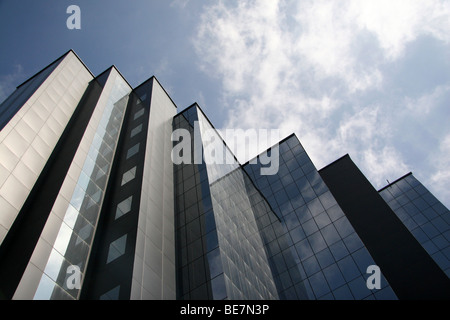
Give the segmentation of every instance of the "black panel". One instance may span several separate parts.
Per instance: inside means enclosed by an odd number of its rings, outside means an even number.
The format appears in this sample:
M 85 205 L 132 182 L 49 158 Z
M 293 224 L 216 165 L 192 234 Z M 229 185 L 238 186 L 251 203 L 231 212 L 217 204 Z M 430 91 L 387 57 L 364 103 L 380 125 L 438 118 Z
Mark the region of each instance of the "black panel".
M 353 162 L 347 155 L 319 171 L 320 174 L 346 215 L 352 225 L 364 243 L 399 299 L 450 299 L 450 280 L 412 235 Z
M 11 299 L 19 283 L 44 227 L 72 161 L 102 91 L 102 86 L 94 79 L 89 85 L 72 116 L 41 173 L 0 248 L 0 299 Z

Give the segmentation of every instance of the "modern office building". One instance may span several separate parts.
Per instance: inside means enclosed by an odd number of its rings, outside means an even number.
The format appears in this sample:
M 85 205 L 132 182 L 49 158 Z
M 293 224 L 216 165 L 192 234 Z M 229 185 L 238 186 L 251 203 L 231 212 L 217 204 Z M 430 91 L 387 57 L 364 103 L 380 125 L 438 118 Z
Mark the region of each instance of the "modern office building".
M 178 113 L 176 105 L 154 76 L 133 89 L 113 65 L 98 76 L 93 75 L 73 51 L 69 51 L 18 87 L 0 106 L 0 299 L 61 299 L 228 300 L 407 299 L 449 299 L 450 213 L 411 173 L 377 192 L 347 155 L 318 171 L 296 136 L 292 134 L 244 165 L 239 162 L 196 103 Z M 269 155 L 277 155 L 277 171 L 270 174 L 263 174 Z M 379 285 L 371 286 L 373 266 L 378 267 Z
M 399 299 L 417 300 L 422 299 L 449 299 L 449 279 L 445 264 L 438 265 L 426 249 L 418 240 L 423 241 L 417 236 L 417 232 L 411 233 L 408 220 L 399 219 L 402 213 L 399 206 L 395 206 L 395 199 L 390 199 L 386 193 L 392 191 L 397 196 L 401 195 L 393 191 L 400 187 L 407 189 L 401 184 L 402 179 L 388 186 L 379 193 L 373 187 L 347 154 L 321 170 L 320 174 L 348 219 L 381 270 Z M 449 219 L 448 209 L 442 210 L 443 205 L 436 200 L 431 203 L 431 197 L 427 199 L 436 209 L 434 220 L 430 225 L 439 225 L 439 230 L 447 236 L 446 244 L 441 244 L 442 254 L 448 253 Z M 425 194 L 417 180 L 411 179 L 413 187 L 418 189 L 409 190 L 410 204 L 403 200 L 404 208 L 413 214 L 413 207 L 418 212 L 429 209 L 430 205 L 426 202 L 422 204 L 420 200 L 416 200 L 420 194 Z M 382 198 L 389 199 L 389 204 Z
M 45 69 L 20 86 L 1 106 L 3 127 L 1 133 L 1 219 L 2 241 L 0 249 L 0 296 L 7 299 L 79 299 L 84 297 L 94 299 L 175 299 L 175 251 L 173 201 L 173 168 L 170 158 L 172 144 L 170 139 L 172 118 L 176 113 L 176 107 L 154 77 L 133 90 L 114 66 L 96 77 L 92 75 L 73 51 L 69 51 Z M 71 282 L 70 271 L 80 272 L 81 283 Z
M 402 222 L 442 270 L 450 277 L 450 248 L 448 240 L 450 231 L 450 214 L 448 209 L 421 183 L 416 179 L 411 172 L 396 181 L 381 189 L 379 193 Z

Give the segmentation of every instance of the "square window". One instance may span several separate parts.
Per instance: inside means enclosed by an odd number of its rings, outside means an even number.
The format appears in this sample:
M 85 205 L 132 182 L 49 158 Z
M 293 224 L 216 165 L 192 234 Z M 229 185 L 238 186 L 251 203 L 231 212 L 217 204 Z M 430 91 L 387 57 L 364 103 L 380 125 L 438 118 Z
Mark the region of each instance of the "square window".
M 302 240 L 306 237 L 304 232 L 302 228 L 300 226 L 290 231 L 290 233 L 289 233 L 291 237 L 293 242 L 296 243 Z
M 209 267 L 210 275 L 211 278 L 214 278 L 222 273 L 223 273 L 221 260 L 220 256 L 220 252 L 219 248 L 217 248 L 207 254 L 207 258 Z
M 450 260 L 440 251 L 433 254 L 432 257 L 436 263 L 440 266 L 442 270 L 446 270 L 446 269 L 450 268 Z
M 107 259 L 107 263 L 109 263 L 113 261 L 121 256 L 125 253 L 126 246 L 127 234 L 126 234 L 115 240 L 110 244 Z
M 438 216 L 438 214 L 432 209 L 434 208 L 430 208 L 426 209 L 426 210 L 422 212 L 425 217 L 427 217 L 428 220 L 432 220 Z
M 318 182 L 313 185 L 312 186 L 313 189 L 317 196 L 321 196 L 322 195 L 329 190 L 328 189 L 328 188 L 323 180 L 319 180 Z
M 328 191 L 319 196 L 319 198 L 325 210 L 327 210 L 331 208 L 335 205 L 337 204 L 337 203 L 330 191 Z
M 343 258 L 349 254 L 349 253 L 345 245 L 342 241 L 340 241 L 330 246 L 330 249 L 333 255 L 335 260 L 337 261 Z
M 354 300 L 354 298 L 350 290 L 347 285 L 344 285 L 333 291 L 333 294 L 337 300 Z
M 303 262 L 303 266 L 306 273 L 308 277 L 321 270 L 321 268 L 315 256 L 312 256 L 304 261 Z
M 439 202 L 438 201 L 431 193 L 424 193 L 426 194 L 422 195 L 422 199 L 430 206 L 432 206 Z
M 440 215 L 441 215 L 445 213 L 450 211 L 442 204 L 443 203 L 438 202 L 432 206 L 435 211 Z
M 403 207 L 410 216 L 412 217 L 419 213 L 419 211 L 416 206 L 412 203 L 411 202 L 407 202 Z
M 353 252 L 360 248 L 364 246 L 364 245 L 358 235 L 355 232 L 351 234 L 343 240 L 346 246 L 350 252 Z
M 352 256 L 359 269 L 362 274 L 366 273 L 367 267 L 375 264 L 374 260 L 372 258 L 366 248 L 362 248 L 357 251 L 353 253 L 352 252 Z
M 129 212 L 131 211 L 132 197 L 131 195 L 130 197 L 129 197 L 118 204 L 117 207 L 116 212 L 115 219 L 117 219 Z
M 322 269 L 323 269 L 329 266 L 335 262 L 335 261 L 329 249 L 324 249 L 316 254 L 317 259 Z
M 319 298 L 324 295 L 331 291 L 330 290 L 326 280 L 322 272 L 319 272 L 309 278 L 310 283 L 313 290 L 317 298 Z
M 227 293 L 225 283 L 224 275 L 222 274 L 212 280 L 211 283 L 211 288 L 213 296 L 213 299 L 218 300 L 222 300 L 227 298 Z
M 341 237 L 344 238 L 354 232 L 354 230 L 353 228 L 346 217 L 343 217 L 334 222 L 334 224 Z
M 130 137 L 132 138 L 133 137 L 142 131 L 142 124 L 141 124 L 137 126 L 131 130 L 131 132 Z
M 296 212 L 292 212 L 286 215 L 283 215 L 284 217 L 285 224 L 289 231 L 299 226 L 300 223 L 299 222 L 295 213 Z
M 323 272 L 330 286 L 331 290 L 333 290 L 345 284 L 345 280 L 342 275 L 337 265 L 333 264 L 323 270 Z
M 286 188 L 286 192 L 288 196 L 291 200 L 296 198 L 300 193 L 298 189 L 296 184 L 294 183 L 292 183 L 285 187 Z
M 407 190 L 405 194 L 406 194 L 407 198 L 408 198 L 412 201 L 419 197 L 419 195 L 414 189 L 411 189 Z
M 329 245 L 333 244 L 341 239 L 333 224 L 331 224 L 325 227 L 326 228 L 321 229 L 321 232 L 324 238 L 328 245 Z
M 363 277 L 358 277 L 349 283 L 348 285 L 353 295 L 357 300 L 361 300 L 370 295 L 371 291 L 368 289 Z
M 440 235 L 436 237 L 432 239 L 432 240 L 437 247 L 441 250 L 444 250 L 448 245 L 448 241 L 445 239 L 443 235 Z
M 313 252 L 309 243 L 307 239 L 305 239 L 295 244 L 295 247 L 299 256 L 301 260 L 304 260 L 312 256 L 313 254 Z
M 316 253 L 319 252 L 327 247 L 327 245 L 320 232 L 316 232 L 308 237 L 308 239 L 314 252 Z
M 137 144 L 130 148 L 127 153 L 126 159 L 128 159 L 132 157 L 134 155 L 139 152 L 139 149 L 140 143 L 137 143 Z
M 414 220 L 419 226 L 424 224 L 428 222 L 428 220 L 425 216 L 420 213 L 419 213 L 414 216 L 413 217 Z
M 290 173 L 291 172 L 292 172 L 298 169 L 299 169 L 299 167 L 298 163 L 295 159 L 291 159 L 287 161 L 286 160 L 286 165 Z
M 427 234 L 430 239 L 433 238 L 439 234 L 439 231 L 435 228 L 431 222 L 429 222 L 423 225 L 422 226 L 423 231 Z
M 419 243 L 423 243 L 429 240 L 428 236 L 427 236 L 421 228 L 417 228 L 411 231 L 411 232 L 417 240 Z
M 439 251 L 435 244 L 430 240 L 428 241 L 423 243 L 422 245 L 425 250 L 431 255 Z
M 316 216 L 325 211 L 325 210 L 318 197 L 306 204 L 313 216 Z
M 435 217 L 431 222 L 436 228 L 438 231 L 442 233 L 450 229 L 449 226 L 445 220 L 444 220 L 440 217 Z
M 330 224 L 331 224 L 331 221 L 326 212 L 323 212 L 315 217 L 314 219 L 316 222 L 319 228 L 320 229 L 321 229 Z
M 281 179 L 282 184 L 286 187 L 287 186 L 291 184 L 294 184 L 294 180 L 292 176 L 291 176 L 288 171 L 287 174 L 284 174 Z M 281 176 L 281 172 L 280 170 L 280 174 Z M 285 166 L 284 168 L 286 168 Z
M 347 282 L 348 282 L 356 278 L 361 275 L 361 274 L 358 268 L 353 260 L 351 256 L 347 256 L 347 257 L 343 259 L 338 262 L 339 267 Z
M 303 223 L 311 219 L 312 217 L 312 216 L 309 210 L 306 205 L 295 210 L 295 211 L 300 222 Z
M 198 239 L 202 236 L 201 229 L 201 223 L 199 219 L 197 218 L 186 224 L 187 238 L 187 242 L 188 244 Z
M 122 186 L 135 178 L 136 172 L 136 166 L 134 167 L 123 174 L 122 179 L 121 186 Z
M 140 117 L 144 114 L 145 111 L 143 107 L 142 109 L 138 110 L 135 114 L 134 116 L 134 120 L 138 119 Z
M 318 228 L 314 220 L 315 219 L 310 219 L 310 220 L 302 224 L 302 226 L 304 230 L 306 235 L 309 236 L 318 230 Z

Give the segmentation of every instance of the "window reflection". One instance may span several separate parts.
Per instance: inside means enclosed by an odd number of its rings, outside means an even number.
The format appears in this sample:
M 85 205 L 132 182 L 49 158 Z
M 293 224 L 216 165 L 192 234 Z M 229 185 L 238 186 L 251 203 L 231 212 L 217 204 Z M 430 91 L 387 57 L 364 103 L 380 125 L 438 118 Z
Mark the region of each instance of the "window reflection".
M 129 197 L 122 201 L 118 204 L 116 210 L 115 219 L 117 219 L 131 211 L 132 197 L 131 195 L 130 197 Z
M 220 251 L 218 248 L 208 253 L 207 256 L 210 272 L 211 279 L 217 276 L 221 273 L 223 272 L 222 269 L 222 265 L 220 255 Z
M 302 298 L 306 296 L 313 299 L 347 297 L 353 297 L 349 289 L 343 289 L 342 285 L 346 282 L 336 263 L 348 257 L 350 253 L 359 250 L 363 253 L 355 258 L 361 265 L 360 269 L 356 268 L 354 276 L 363 275 L 362 265 L 368 263 L 371 258 L 364 246 L 318 173 L 308 156 L 304 151 L 296 137 L 292 136 L 278 145 L 281 154 L 280 169 L 277 175 L 266 177 L 259 176 L 258 164 L 247 164 L 243 167 L 252 177 L 257 186 L 272 206 L 276 213 L 283 216 L 283 223 L 286 231 L 277 230 L 276 233 L 266 233 L 265 238 L 270 240 L 267 245 L 269 256 L 276 260 L 282 247 L 293 247 L 294 256 L 292 266 L 299 266 L 293 270 L 299 270 L 295 273 L 288 268 L 291 279 L 311 285 L 312 291 L 307 286 L 303 286 L 305 292 L 297 296 Z M 287 231 L 290 236 L 288 241 L 277 241 L 273 239 L 283 239 L 280 235 Z M 274 261 L 277 271 L 284 270 L 283 264 Z M 283 296 L 287 297 L 290 293 L 286 290 Z M 287 278 L 285 274 L 280 274 L 280 277 Z M 340 290 L 337 295 L 333 290 Z M 266 228 L 262 228 L 263 235 Z
M 55 285 L 56 286 L 55 282 L 50 279 L 46 274 L 43 274 L 40 280 L 38 288 L 36 291 L 33 299 L 36 300 L 49 300 L 51 297 L 54 290 Z
M 108 80 L 113 82 L 113 86 L 109 87 L 110 91 L 104 91 L 101 95 L 107 95 L 106 104 L 97 108 L 104 108 L 98 125 L 94 128 L 95 121 L 88 123 L 95 132 L 87 154 L 82 163 L 76 163 L 82 169 L 69 202 L 70 203 L 64 217 L 64 222 L 60 225 L 51 256 L 46 266 L 45 272 L 51 274 L 52 280 L 47 276 L 43 276 L 36 293 L 37 298 L 45 295 L 49 299 L 58 299 L 77 298 L 79 290 L 70 290 L 65 287 L 64 281 L 67 277 L 66 270 L 69 265 L 78 265 L 83 274 L 86 265 L 94 231 L 97 221 L 104 190 L 106 186 L 106 179 L 114 156 L 112 151 L 115 149 L 123 116 L 128 99 L 128 94 L 131 90 L 127 83 L 116 73 L 110 73 Z M 110 247 L 110 259 L 116 258 L 124 249 L 126 237 Z M 54 281 L 52 289 L 47 280 Z
M 143 116 L 143 115 L 145 111 L 145 109 L 143 108 L 139 110 L 135 113 L 135 114 L 133 119 L 135 120 L 142 116 Z
M 140 124 L 139 125 L 131 130 L 131 131 L 130 137 L 132 138 L 133 137 L 142 131 L 142 126 L 144 125 Z
M 226 285 L 225 287 L 224 275 L 222 274 L 217 277 L 213 279 L 212 279 L 211 283 L 213 298 L 216 300 L 222 300 L 227 298 Z
M 136 172 L 136 166 L 135 166 L 123 174 L 122 178 L 121 185 L 122 186 L 135 178 Z
M 312 276 L 311 275 L 310 282 L 311 286 L 317 298 L 319 298 L 330 292 L 330 289 L 326 280 L 322 272 L 317 272 L 317 273 Z
M 126 159 L 128 159 L 132 157 L 134 155 L 139 152 L 139 149 L 140 143 L 137 143 L 137 144 L 130 148 L 127 153 Z
M 324 268 L 323 272 L 331 290 L 334 290 L 338 288 L 346 283 L 344 278 L 337 264 L 333 264 L 329 266 L 325 268 Z
M 51 253 L 45 269 L 45 274 L 47 274 L 52 280 L 56 282 L 59 272 L 64 260 L 64 258 L 59 252 L 54 249 L 53 249 Z
M 126 246 L 127 234 L 126 234 L 113 241 L 110 245 L 107 258 L 107 262 L 105 263 L 109 263 L 113 261 L 121 256 L 125 253 Z

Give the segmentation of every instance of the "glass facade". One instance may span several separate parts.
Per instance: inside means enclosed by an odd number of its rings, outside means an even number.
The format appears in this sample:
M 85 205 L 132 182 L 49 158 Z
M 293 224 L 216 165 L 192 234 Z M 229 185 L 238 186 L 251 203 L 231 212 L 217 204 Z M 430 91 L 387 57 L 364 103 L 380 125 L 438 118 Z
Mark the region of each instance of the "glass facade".
M 177 268 L 178 296 L 182 299 L 230 299 L 234 300 L 245 299 L 279 299 L 255 216 L 255 211 L 262 207 L 253 207 L 246 188 L 251 188 L 251 182 L 217 133 L 199 109 L 194 105 L 174 118 L 174 129 L 185 129 L 193 138 L 189 143 L 191 152 L 202 152 L 198 148 L 205 150 L 204 160 L 197 164 L 185 163 L 174 166 L 175 174 L 177 237 L 177 253 L 178 259 Z M 217 150 L 222 156 L 223 164 L 215 163 L 208 158 L 207 150 Z M 202 143 L 194 143 L 195 139 L 200 139 Z
M 96 253 L 90 258 L 87 274 L 87 283 L 81 294 L 81 299 L 119 299 L 123 300 L 148 299 L 175 299 L 175 269 L 173 191 L 173 168 L 170 159 L 171 142 L 170 138 L 172 119 L 176 112 L 176 108 L 153 76 L 132 91 L 130 95 L 119 144 L 116 154 L 111 175 L 115 177 L 109 186 L 100 217 L 101 228 L 96 235 L 93 248 Z
M 132 148 L 143 144 L 146 138 L 144 133 L 130 137 L 130 131 L 137 125 L 148 127 L 148 114 L 150 107 L 150 101 L 142 101 L 140 97 L 142 90 L 151 90 L 151 86 L 143 85 L 137 93 L 135 89 L 128 96 L 122 127 L 110 174 L 112 178 L 105 192 L 104 203 L 101 208 L 99 219 L 99 228 L 96 233 L 92 249 L 96 253 L 90 257 L 86 275 L 87 284 L 83 289 L 80 296 L 83 299 L 129 299 L 133 264 L 133 256 L 136 240 L 137 219 L 139 208 L 144 154 L 145 148 Z M 142 115 L 134 120 L 134 115 L 138 112 Z M 146 113 L 147 117 L 141 116 Z M 132 153 L 127 152 L 132 149 Z
M 405 257 L 417 256 L 411 243 L 423 253 L 417 260 L 429 260 L 434 272 L 422 272 L 423 264 L 417 264 L 417 274 L 442 274 L 429 286 L 434 288 L 445 279 L 450 273 L 450 212 L 411 173 L 374 194 L 383 206 L 371 205 L 370 199 L 357 196 L 343 202 L 336 190 L 354 196 L 358 191 L 346 192 L 345 181 L 338 175 L 331 185 L 323 171 L 319 173 L 295 135 L 290 136 L 242 166 L 196 103 L 177 115 L 176 106 L 154 76 L 133 90 L 114 66 L 95 78 L 74 53 L 69 51 L 19 87 L 0 107 L 0 244 L 7 243 L 0 248 L 0 298 L 29 299 L 173 300 L 342 300 L 397 299 L 402 293 L 394 281 L 395 274 L 382 266 L 391 286 L 381 273 L 381 289 L 369 289 L 367 283 L 376 258 L 380 266 L 400 265 L 390 261 L 394 255 L 410 263 Z M 406 241 L 404 247 L 394 246 L 396 254 L 391 254 L 389 238 L 379 245 L 377 235 L 375 248 L 370 241 L 372 234 L 358 226 L 347 203 L 358 204 L 356 215 L 367 219 L 367 225 L 374 226 L 367 208 L 373 208 L 375 218 L 381 222 L 372 229 L 388 226 L 401 227 L 387 233 Z M 270 175 L 264 169 L 271 168 L 276 154 L 278 170 Z M 72 283 L 74 266 L 79 272 L 79 285 Z M 379 219 L 383 208 L 389 211 L 391 220 Z M 351 175 L 340 167 L 333 167 L 348 179 Z M 349 183 L 361 190 L 363 182 Z M 415 286 L 400 280 L 407 290 Z M 391 213 L 390 206 L 402 223 Z
M 409 174 L 384 188 L 379 191 L 380 194 L 403 223 L 444 272 L 450 277 L 450 211 L 435 197 L 411 174 Z
M 279 144 L 279 169 L 276 175 L 260 175 L 261 164 L 257 161 L 251 161 L 243 166 L 281 221 L 281 226 L 273 234 L 271 240 L 267 245 L 271 256 L 275 258 L 278 281 L 282 284 L 293 284 L 283 290 L 285 299 L 378 299 L 396 299 L 395 295 L 383 276 L 380 290 L 369 290 L 366 285 L 367 267 L 376 264 L 323 181 L 307 154 L 295 136 L 290 136 Z M 295 260 L 280 259 L 288 252 L 293 256 Z M 279 240 L 280 234 L 285 236 Z
M 128 100 L 128 94 L 131 90 L 129 86 L 116 70 L 112 69 L 109 74 L 104 90 L 99 100 L 97 108 L 85 135 L 85 139 L 90 140 L 87 155 L 84 159 L 80 172 L 61 223 L 49 258 L 46 264 L 40 281 L 33 299 L 77 299 L 79 294 L 79 288 L 67 288 L 67 279 L 71 274 L 66 272 L 69 266 L 78 266 L 82 279 L 86 267 L 100 210 L 110 171 L 126 105 Z M 111 257 L 116 258 L 124 242 L 122 238 L 111 249 Z M 56 228 L 55 222 L 51 219 L 47 224 L 54 224 L 48 228 Z M 59 215 L 58 208 L 54 207 L 53 212 Z M 79 147 L 83 149 L 83 140 Z M 78 162 L 72 165 L 78 166 Z

